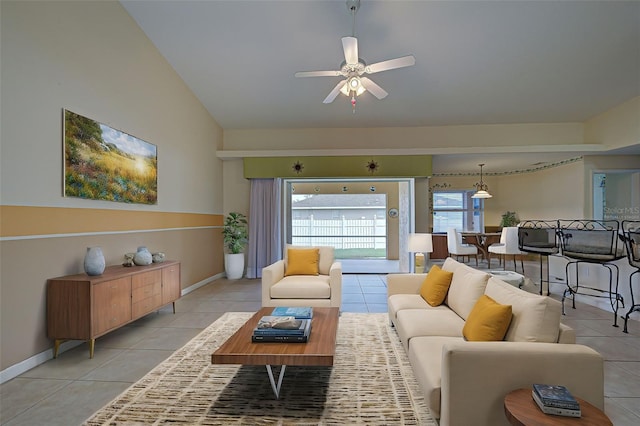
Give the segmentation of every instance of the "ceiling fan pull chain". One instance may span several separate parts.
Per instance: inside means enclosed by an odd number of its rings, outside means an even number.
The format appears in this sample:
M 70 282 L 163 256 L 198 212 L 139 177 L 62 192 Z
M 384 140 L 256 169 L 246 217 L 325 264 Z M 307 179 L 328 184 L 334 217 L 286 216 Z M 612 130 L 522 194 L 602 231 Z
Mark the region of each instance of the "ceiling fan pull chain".
M 356 110 L 356 102 L 355 95 L 352 95 L 351 102 L 353 110 L 352 113 L 355 114 Z

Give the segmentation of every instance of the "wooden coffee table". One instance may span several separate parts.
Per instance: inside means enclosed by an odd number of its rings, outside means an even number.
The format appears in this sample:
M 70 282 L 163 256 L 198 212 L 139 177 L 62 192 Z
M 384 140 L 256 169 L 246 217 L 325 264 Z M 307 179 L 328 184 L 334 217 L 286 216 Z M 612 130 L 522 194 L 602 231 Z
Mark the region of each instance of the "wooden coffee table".
M 582 416 L 578 418 L 551 415 L 543 413 L 532 398 L 531 389 L 518 389 L 507 394 L 504 400 L 504 408 L 507 419 L 511 425 L 518 426 L 568 426 L 572 425 L 589 426 L 612 426 L 612 422 L 609 419 L 601 410 L 582 399 L 576 398 L 579 402 Z
M 273 307 L 264 307 L 254 315 L 215 351 L 210 358 L 213 364 L 265 365 L 274 394 L 278 398 L 287 365 L 306 366 L 332 366 L 336 347 L 336 338 L 339 314 L 339 308 L 313 308 L 312 330 L 307 343 L 292 343 L 268 342 L 252 343 L 251 338 L 253 331 L 261 317 L 272 314 Z M 276 384 L 271 365 L 281 366 L 279 377 Z

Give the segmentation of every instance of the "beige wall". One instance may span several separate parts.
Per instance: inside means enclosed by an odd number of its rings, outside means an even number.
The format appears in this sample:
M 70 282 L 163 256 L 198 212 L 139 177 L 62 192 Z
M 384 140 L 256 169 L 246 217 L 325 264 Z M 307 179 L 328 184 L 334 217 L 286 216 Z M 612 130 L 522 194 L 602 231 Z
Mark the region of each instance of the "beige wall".
M 46 336 L 45 303 L 47 278 L 81 272 L 86 246 L 102 246 L 108 264 L 119 264 L 124 253 L 146 244 L 152 251 L 164 251 L 169 258 L 182 261 L 182 288 L 222 274 L 222 244 L 219 227 L 223 215 L 222 164 L 214 154 L 222 145 L 222 130 L 118 2 L 22 2 L 1 1 L 1 75 L 2 97 L 0 203 L 2 207 L 0 307 L 1 336 L 0 355 L 2 370 L 45 353 L 53 345 Z M 158 204 L 153 206 L 125 204 L 62 197 L 63 168 L 62 118 L 63 107 L 136 136 L 158 147 Z
M 623 147 L 640 143 L 640 97 L 636 97 L 624 103 L 589 120 L 585 124 L 585 143 L 592 144 L 603 144 L 607 146 L 611 149 Z
M 507 211 L 515 211 L 520 220 L 537 219 L 584 218 L 583 203 L 585 191 L 585 183 L 583 177 L 583 160 L 529 173 L 488 176 L 483 179 L 488 186 L 493 198 L 485 200 L 485 226 L 499 226 L 501 219 L 501 215 Z M 459 177 L 434 177 L 430 179 L 430 185 L 449 185 L 448 189 L 474 189 L 473 184 L 478 181 L 478 176 L 463 176 Z
M 552 151 L 563 145 L 579 145 L 584 143 L 583 127 L 582 123 L 544 123 L 538 124 L 485 125 L 394 128 L 322 129 L 258 129 L 224 130 L 224 151 L 271 151 L 271 156 L 281 155 L 274 151 L 280 150 L 286 152 L 294 151 L 333 150 L 336 155 L 349 150 L 366 150 L 387 149 L 397 155 L 399 149 L 421 149 L 428 148 L 445 150 L 450 153 L 473 149 L 477 152 L 492 152 L 491 147 L 496 147 L 500 153 L 500 147 L 511 146 L 520 146 L 535 150 L 535 146 L 541 146 Z M 477 151 L 478 147 L 482 147 L 483 151 Z
M 498 176 L 491 188 L 494 198 L 486 202 L 487 210 L 486 222 L 490 225 L 499 225 L 503 212 L 515 210 L 520 220 L 537 219 L 583 218 L 586 214 L 583 210 L 583 202 L 588 183 L 582 178 L 584 165 L 583 160 L 531 173 Z

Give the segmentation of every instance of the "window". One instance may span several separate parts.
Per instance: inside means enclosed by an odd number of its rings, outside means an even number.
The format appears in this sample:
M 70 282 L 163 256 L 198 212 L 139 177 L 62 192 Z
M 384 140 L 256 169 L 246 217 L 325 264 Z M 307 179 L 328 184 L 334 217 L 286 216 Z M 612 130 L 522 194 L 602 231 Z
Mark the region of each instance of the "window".
M 484 231 L 484 222 L 483 199 L 472 199 L 473 191 L 435 191 L 433 194 L 433 233 L 442 233 L 446 232 L 448 228 L 455 228 L 461 231 L 467 231 L 480 232 Z

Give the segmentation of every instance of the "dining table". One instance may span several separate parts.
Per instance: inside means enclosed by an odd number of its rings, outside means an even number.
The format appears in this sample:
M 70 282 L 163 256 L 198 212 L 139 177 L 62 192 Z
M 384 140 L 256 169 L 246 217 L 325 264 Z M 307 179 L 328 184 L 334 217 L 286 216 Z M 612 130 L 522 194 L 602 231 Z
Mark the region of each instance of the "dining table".
M 496 243 L 499 243 L 501 235 L 501 232 L 477 232 L 465 231 L 460 233 L 464 243 L 473 245 L 477 247 L 482 256 L 484 260 L 489 261 L 489 257 L 490 255 L 488 251 L 489 246 Z

